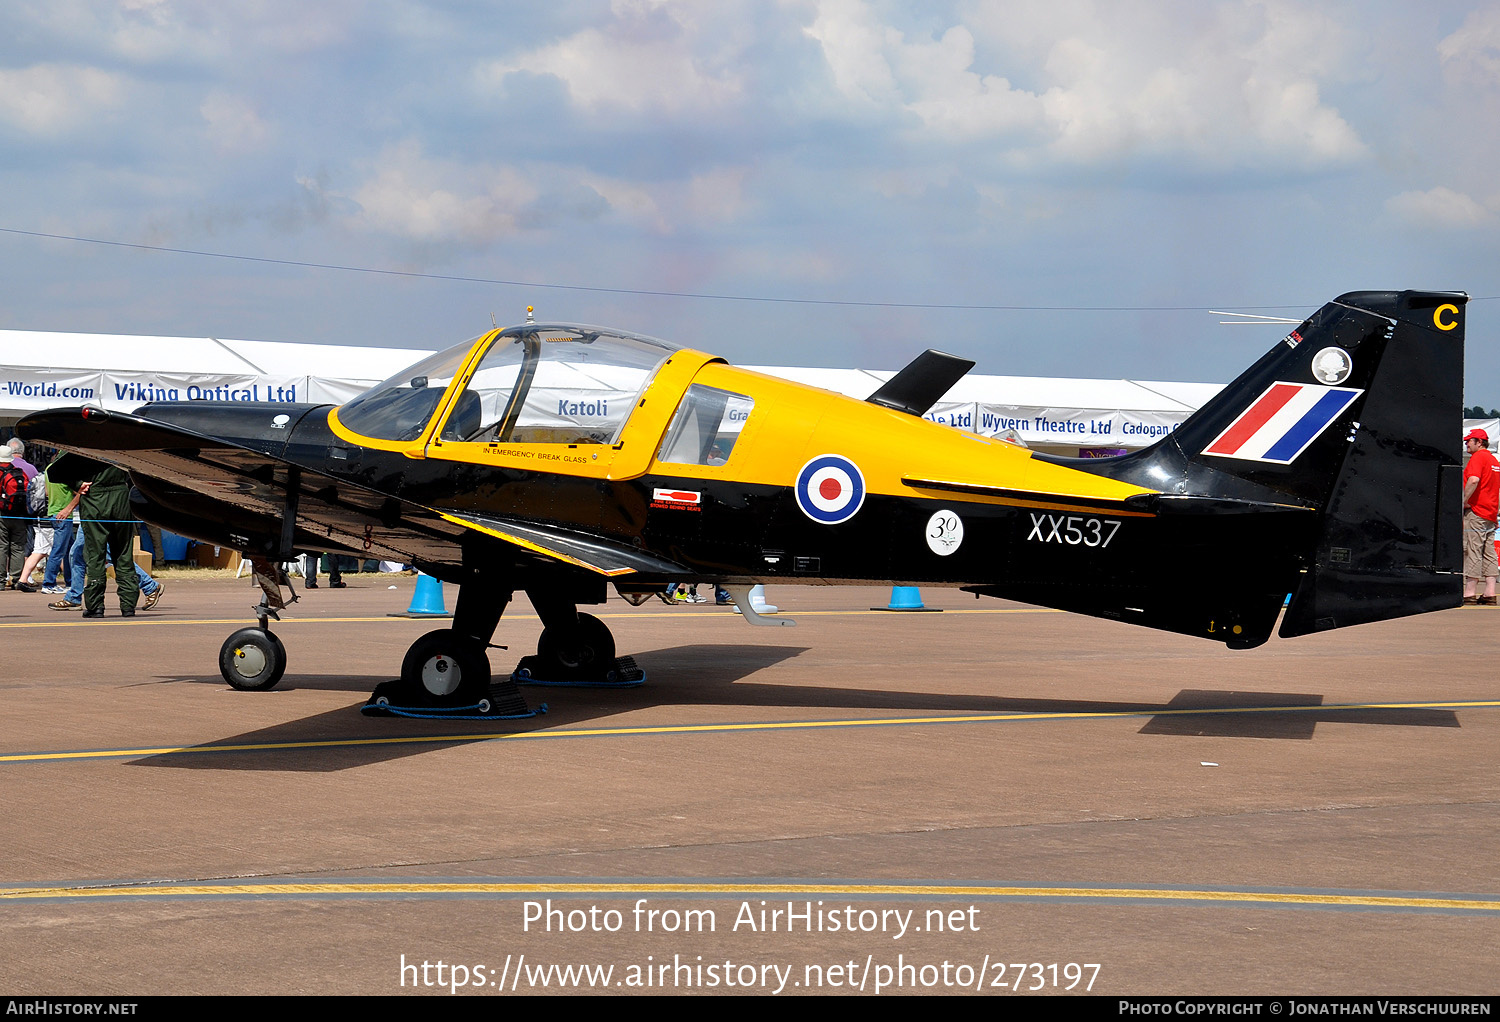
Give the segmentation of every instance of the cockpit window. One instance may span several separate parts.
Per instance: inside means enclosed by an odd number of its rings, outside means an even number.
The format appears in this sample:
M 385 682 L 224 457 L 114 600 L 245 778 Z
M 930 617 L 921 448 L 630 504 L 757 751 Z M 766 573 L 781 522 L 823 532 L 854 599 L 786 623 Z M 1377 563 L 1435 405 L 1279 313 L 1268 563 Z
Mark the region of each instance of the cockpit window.
M 471 342 L 434 354 L 341 406 L 338 410 L 339 422 L 348 429 L 363 436 L 393 441 L 413 441 L 421 435 L 454 377 L 463 364 L 474 342 Z
M 592 328 L 536 325 L 509 329 L 497 338 L 479 364 L 440 433 L 441 439 L 490 443 L 610 444 L 616 441 L 626 419 L 657 368 L 677 349 L 658 340 Z
M 727 461 L 755 404 L 751 397 L 696 384 L 689 387 L 670 424 L 658 458 L 659 462 L 711 466 L 723 464 Z
M 590 327 L 530 324 L 508 329 L 495 338 L 456 399 L 438 435 L 439 440 L 497 443 L 613 443 L 656 370 L 678 348 L 656 339 Z M 423 360 L 340 407 L 337 418 L 344 427 L 363 436 L 397 442 L 417 440 L 423 433 L 476 342 L 472 341 Z

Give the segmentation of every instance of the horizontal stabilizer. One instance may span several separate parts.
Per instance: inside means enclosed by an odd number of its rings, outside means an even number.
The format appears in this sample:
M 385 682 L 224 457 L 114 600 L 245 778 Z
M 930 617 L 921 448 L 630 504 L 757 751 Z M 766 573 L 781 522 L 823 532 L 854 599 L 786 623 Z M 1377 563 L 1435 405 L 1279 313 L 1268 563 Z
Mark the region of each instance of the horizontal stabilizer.
M 916 416 L 922 416 L 975 365 L 973 361 L 930 349 L 920 355 L 865 400 L 872 403 Z

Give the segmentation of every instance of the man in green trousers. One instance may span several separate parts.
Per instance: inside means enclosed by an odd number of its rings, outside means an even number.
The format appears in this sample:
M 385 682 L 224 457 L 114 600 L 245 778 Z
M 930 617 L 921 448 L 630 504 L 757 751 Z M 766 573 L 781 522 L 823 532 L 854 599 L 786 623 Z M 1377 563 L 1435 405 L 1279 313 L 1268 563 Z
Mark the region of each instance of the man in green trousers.
M 81 502 L 80 507 L 85 535 L 86 579 L 83 618 L 103 617 L 104 609 L 106 552 L 115 565 L 117 592 L 122 617 L 134 617 L 138 597 L 139 583 L 133 559 L 134 523 L 129 502 L 130 483 L 125 471 L 106 465 L 90 481 L 80 486 Z

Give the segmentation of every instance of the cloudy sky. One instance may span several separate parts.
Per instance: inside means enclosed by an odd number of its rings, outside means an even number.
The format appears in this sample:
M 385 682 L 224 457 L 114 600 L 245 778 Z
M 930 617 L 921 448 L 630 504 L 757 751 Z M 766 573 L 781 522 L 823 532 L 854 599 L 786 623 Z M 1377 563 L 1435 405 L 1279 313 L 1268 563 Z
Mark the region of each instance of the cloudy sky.
M 1276 0 L 923 0 L 552 0 L 548 3 L 303 0 L 7 0 L 0 24 L 0 327 L 440 347 L 523 317 L 602 323 L 657 335 L 748 363 L 895 368 L 929 345 L 974 358 L 985 373 L 1225 382 L 1284 333 L 1284 328 L 1220 327 L 1208 308 L 1300 316 L 1346 289 L 1467 289 L 1471 305 L 1467 400 L 1500 407 L 1500 3 Z M 251 258 L 229 259 L 122 246 L 152 246 Z

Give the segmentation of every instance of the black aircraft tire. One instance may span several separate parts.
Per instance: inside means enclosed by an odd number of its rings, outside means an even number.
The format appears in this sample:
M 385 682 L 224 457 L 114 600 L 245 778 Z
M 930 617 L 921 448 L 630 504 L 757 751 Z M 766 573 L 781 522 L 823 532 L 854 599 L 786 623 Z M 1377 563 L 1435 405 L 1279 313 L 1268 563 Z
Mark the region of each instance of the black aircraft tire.
M 274 687 L 284 675 L 287 663 L 287 653 L 280 639 L 269 631 L 253 626 L 238 630 L 229 636 L 221 647 L 219 659 L 221 674 L 229 686 L 244 691 L 261 691 Z
M 459 701 L 482 698 L 488 691 L 491 681 L 491 668 L 484 646 L 476 640 L 450 629 L 441 629 L 427 633 L 413 643 L 404 658 L 401 671 L 402 681 L 425 694 L 426 698 L 445 701 Z
M 606 625 L 595 616 L 579 612 L 577 630 L 570 645 L 555 629 L 544 629 L 538 641 L 537 654 L 542 677 L 550 679 L 552 673 L 564 679 L 587 678 L 601 680 L 613 669 L 616 656 L 616 649 L 612 634 Z
M 287 664 L 287 655 L 284 645 L 278 636 L 268 631 L 265 633 L 275 648 L 276 652 L 276 665 L 266 686 L 268 688 L 277 685 L 284 675 Z

